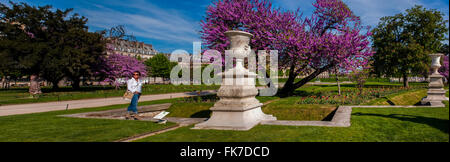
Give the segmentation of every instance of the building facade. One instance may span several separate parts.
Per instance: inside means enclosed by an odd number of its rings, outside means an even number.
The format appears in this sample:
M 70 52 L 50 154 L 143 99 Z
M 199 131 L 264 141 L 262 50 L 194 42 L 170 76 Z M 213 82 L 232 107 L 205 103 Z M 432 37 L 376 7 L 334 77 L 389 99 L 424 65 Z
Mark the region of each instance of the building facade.
M 131 41 L 120 39 L 119 40 L 115 40 L 111 41 L 111 47 L 113 51 L 111 52 L 108 51 L 107 54 L 109 55 L 114 53 L 118 53 L 122 55 L 137 58 L 139 57 L 143 59 L 148 59 L 152 57 L 158 53 L 159 52 L 152 47 L 154 46 L 150 44 L 146 44 L 143 42 Z

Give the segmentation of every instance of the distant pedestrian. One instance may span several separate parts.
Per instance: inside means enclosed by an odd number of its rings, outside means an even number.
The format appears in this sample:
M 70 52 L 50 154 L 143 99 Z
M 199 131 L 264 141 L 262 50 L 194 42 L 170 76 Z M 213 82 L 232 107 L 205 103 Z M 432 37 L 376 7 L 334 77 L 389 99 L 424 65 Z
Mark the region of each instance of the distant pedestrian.
M 138 115 L 137 105 L 141 94 L 142 94 L 142 84 L 143 84 L 140 78 L 140 74 L 141 75 L 139 71 L 135 71 L 134 73 L 133 71 L 133 77 L 127 81 L 127 90 L 133 93 L 134 94 L 131 100 L 131 102 L 129 106 L 128 107 L 127 112 L 126 119 L 130 119 L 133 118 L 136 120 L 140 120 L 140 118 Z

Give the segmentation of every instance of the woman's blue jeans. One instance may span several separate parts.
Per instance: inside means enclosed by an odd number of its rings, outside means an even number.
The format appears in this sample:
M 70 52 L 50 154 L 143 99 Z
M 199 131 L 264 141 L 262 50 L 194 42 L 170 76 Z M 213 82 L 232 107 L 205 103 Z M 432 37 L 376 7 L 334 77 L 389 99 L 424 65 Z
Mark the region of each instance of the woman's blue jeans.
M 129 105 L 127 110 L 128 112 L 132 112 L 136 114 L 138 114 L 137 106 L 139 97 L 140 97 L 140 94 L 134 94 L 131 101 L 130 105 Z

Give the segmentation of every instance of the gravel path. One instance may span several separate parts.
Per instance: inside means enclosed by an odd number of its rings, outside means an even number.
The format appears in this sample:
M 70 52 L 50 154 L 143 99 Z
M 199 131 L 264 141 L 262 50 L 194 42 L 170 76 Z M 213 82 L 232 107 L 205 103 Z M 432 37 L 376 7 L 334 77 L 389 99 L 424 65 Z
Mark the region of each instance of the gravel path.
M 108 98 L 90 99 L 74 100 L 54 102 L 36 103 L 24 104 L 10 105 L 0 106 L 0 116 L 16 115 L 21 114 L 26 114 L 44 112 L 72 109 L 89 108 L 105 106 L 121 104 L 126 104 L 130 101 L 123 100 L 122 97 L 110 97 Z M 139 102 L 148 101 L 176 98 L 187 97 L 201 95 L 206 95 L 213 94 L 217 93 L 217 90 L 205 90 L 200 94 L 193 92 L 174 93 L 166 94 L 144 95 L 139 99 Z M 337 84 L 335 83 L 329 83 L 324 82 L 320 83 L 307 83 L 310 84 Z M 284 83 L 280 83 L 280 87 L 282 87 Z M 258 89 L 264 88 L 261 85 Z
M 91 99 L 75 100 L 55 102 L 37 103 L 13 105 L 0 106 L 0 116 L 4 116 L 22 114 L 26 114 L 53 111 L 71 109 L 89 108 L 105 106 L 122 104 L 126 104 L 130 102 L 122 99 L 122 97 L 110 97 L 112 98 Z M 214 90 L 207 90 L 203 91 L 199 94 L 196 92 L 172 93 L 168 94 L 144 95 L 139 99 L 139 102 L 148 101 L 176 98 L 204 95 L 214 94 L 218 91 Z

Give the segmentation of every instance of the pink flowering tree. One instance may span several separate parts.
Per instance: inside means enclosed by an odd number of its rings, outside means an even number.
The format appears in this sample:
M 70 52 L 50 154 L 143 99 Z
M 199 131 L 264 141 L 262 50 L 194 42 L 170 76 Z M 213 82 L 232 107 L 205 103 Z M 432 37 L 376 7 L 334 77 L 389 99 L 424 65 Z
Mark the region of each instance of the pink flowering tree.
M 146 67 L 142 62 L 132 57 L 126 56 L 121 55 L 116 53 L 116 54 L 109 55 L 109 56 L 99 61 L 99 64 L 98 69 L 96 73 L 98 76 L 103 76 L 105 82 L 108 82 L 116 87 L 116 90 L 124 82 L 120 82 L 119 79 L 125 79 L 127 80 L 133 76 L 133 72 L 138 71 L 141 73 L 141 77 L 145 77 L 147 76 L 147 72 Z
M 279 9 L 273 9 L 270 1 L 264 0 L 217 0 L 207 9 L 206 20 L 202 22 L 202 38 L 206 43 L 208 48 L 216 50 L 223 54 L 230 43 L 223 33 L 228 30 L 242 30 L 253 34 L 254 36 L 250 44 L 254 50 L 278 50 L 280 65 L 279 69 L 289 69 L 289 77 L 280 93 L 281 96 L 291 96 L 295 90 L 315 78 L 320 74 L 331 69 L 339 69 L 347 71 L 351 71 L 360 68 L 366 64 L 369 58 L 373 53 L 369 45 L 369 40 L 370 32 L 363 32 L 360 20 L 341 0 L 318 0 L 313 4 L 316 9 L 311 17 L 303 18 L 299 11 L 282 11 Z M 295 83 L 295 78 L 300 75 L 307 76 Z

